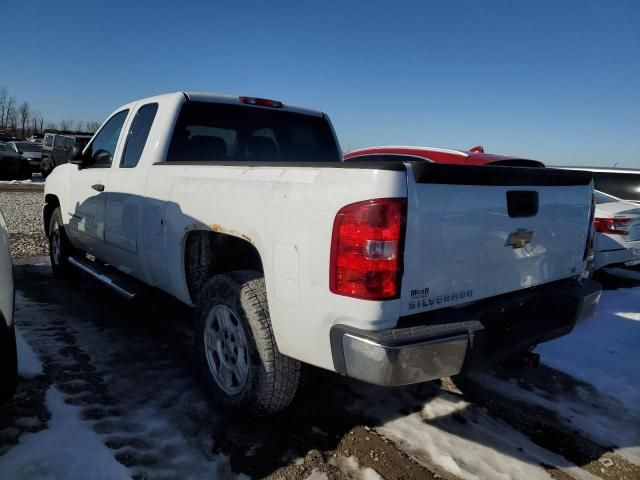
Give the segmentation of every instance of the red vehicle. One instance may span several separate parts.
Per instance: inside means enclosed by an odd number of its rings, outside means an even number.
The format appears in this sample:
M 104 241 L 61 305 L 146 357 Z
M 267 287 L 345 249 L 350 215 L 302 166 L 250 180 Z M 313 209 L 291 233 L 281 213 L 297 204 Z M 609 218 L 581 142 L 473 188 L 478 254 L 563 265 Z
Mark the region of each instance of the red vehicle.
M 476 146 L 468 150 L 458 150 L 429 147 L 405 146 L 381 146 L 355 150 L 344 155 L 344 161 L 355 160 L 361 161 L 387 159 L 385 160 L 423 160 L 441 163 L 475 165 L 491 165 L 533 167 L 545 167 L 543 163 L 538 161 L 485 153 L 483 146 Z

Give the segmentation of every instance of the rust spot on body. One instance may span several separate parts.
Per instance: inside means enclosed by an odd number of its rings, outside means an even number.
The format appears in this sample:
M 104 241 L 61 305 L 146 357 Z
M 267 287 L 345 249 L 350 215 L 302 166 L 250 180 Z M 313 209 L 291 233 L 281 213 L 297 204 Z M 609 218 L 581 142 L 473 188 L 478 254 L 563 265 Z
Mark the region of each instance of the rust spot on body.
M 247 241 L 252 244 L 254 243 L 251 237 L 245 234 L 243 234 L 234 230 L 227 229 L 222 226 L 218 224 L 212 224 L 208 227 L 214 232 L 219 233 L 223 233 L 237 237 L 239 237 Z

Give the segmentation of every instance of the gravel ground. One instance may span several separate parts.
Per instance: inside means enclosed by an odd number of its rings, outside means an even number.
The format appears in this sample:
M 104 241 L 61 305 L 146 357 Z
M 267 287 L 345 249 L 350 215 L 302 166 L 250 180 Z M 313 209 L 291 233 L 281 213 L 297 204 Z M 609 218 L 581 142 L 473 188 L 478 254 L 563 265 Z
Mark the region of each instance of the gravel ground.
M 42 255 L 48 255 L 48 242 L 42 230 L 42 220 L 43 188 L 23 188 L 11 185 L 3 186 L 0 190 L 0 208 L 4 216 L 10 236 L 11 246 L 11 253 L 14 258 Z

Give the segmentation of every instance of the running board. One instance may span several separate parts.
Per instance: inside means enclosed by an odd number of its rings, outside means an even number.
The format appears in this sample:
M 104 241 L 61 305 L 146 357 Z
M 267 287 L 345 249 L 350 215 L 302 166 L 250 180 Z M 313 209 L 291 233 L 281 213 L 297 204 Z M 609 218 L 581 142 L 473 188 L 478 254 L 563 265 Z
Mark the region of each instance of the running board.
M 136 293 L 132 287 L 131 282 L 121 273 L 107 266 L 96 263 L 87 259 L 72 256 L 68 258 L 69 263 L 86 273 L 90 275 L 128 300 L 132 300 L 136 297 Z

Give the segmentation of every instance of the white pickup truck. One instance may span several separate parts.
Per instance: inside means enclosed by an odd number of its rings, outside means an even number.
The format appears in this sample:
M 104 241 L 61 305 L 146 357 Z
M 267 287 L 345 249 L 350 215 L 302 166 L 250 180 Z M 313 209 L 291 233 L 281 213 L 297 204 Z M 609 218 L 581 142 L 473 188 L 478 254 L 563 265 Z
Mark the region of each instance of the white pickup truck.
M 422 161 L 344 162 L 327 115 L 265 99 L 194 93 L 175 93 L 140 100 L 123 106 L 112 113 L 82 152 L 76 151 L 71 163 L 60 166 L 46 179 L 43 218 L 54 272 L 64 276 L 79 267 L 129 299 L 135 297 L 141 284 L 159 289 L 195 307 L 195 349 L 200 366 L 215 397 L 224 404 L 265 414 L 285 408 L 296 393 L 301 361 L 378 385 L 403 385 L 451 376 L 526 350 L 541 342 L 569 333 L 579 319 L 591 313 L 600 298 L 600 285 L 583 278 L 591 235 L 593 186 L 589 174 L 540 168 L 441 165 Z

